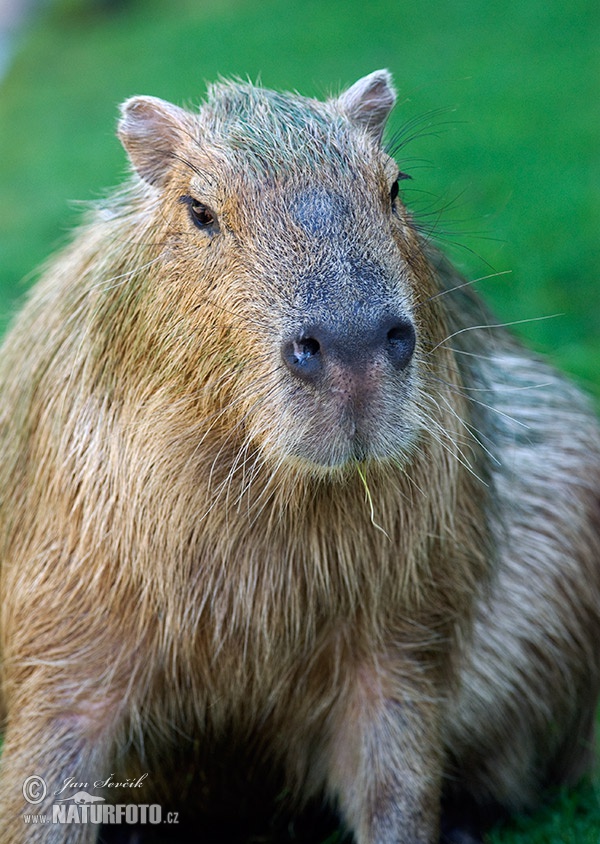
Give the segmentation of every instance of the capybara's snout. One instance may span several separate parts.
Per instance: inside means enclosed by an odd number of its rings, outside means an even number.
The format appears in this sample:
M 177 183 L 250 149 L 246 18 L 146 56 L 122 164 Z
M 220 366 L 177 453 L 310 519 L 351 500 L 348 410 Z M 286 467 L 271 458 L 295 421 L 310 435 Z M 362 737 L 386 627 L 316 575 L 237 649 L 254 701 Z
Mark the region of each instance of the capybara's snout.
M 366 324 L 358 317 L 340 322 L 334 316 L 329 324 L 310 325 L 298 332 L 297 336 L 283 342 L 281 351 L 283 361 L 294 377 L 324 391 L 332 388 L 329 377 L 332 367 L 337 367 L 354 376 L 376 365 L 401 372 L 409 365 L 415 348 L 416 336 L 414 324 L 409 318 L 384 313 Z

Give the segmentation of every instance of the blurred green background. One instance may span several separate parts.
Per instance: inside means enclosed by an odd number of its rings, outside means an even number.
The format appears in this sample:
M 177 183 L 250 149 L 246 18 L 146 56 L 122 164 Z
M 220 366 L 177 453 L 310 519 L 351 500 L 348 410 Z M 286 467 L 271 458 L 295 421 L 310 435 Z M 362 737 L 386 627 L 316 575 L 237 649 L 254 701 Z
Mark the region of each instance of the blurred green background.
M 399 91 L 399 104 L 390 123 L 390 132 L 416 118 L 416 137 L 403 151 L 401 166 L 414 176 L 405 189 L 405 199 L 471 278 L 506 271 L 510 273 L 478 285 L 504 321 L 533 320 L 515 328 L 600 396 L 600 287 L 598 277 L 600 214 L 600 5 L 597 0 L 427 0 L 423 2 L 279 0 L 47 0 L 18 39 L 18 51 L 0 87 L 0 327 L 7 321 L 22 279 L 57 245 L 77 220 L 76 200 L 90 200 L 123 178 L 126 158 L 113 134 L 119 102 L 132 94 L 148 93 L 193 106 L 201 101 L 207 82 L 221 75 L 236 75 L 321 97 L 384 65 L 393 71 Z
M 126 171 L 125 156 L 114 134 L 119 101 L 134 94 L 151 94 L 192 106 L 201 102 L 207 81 L 231 74 L 320 97 L 337 91 L 374 69 L 387 66 L 395 76 L 400 98 L 388 134 L 414 120 L 414 139 L 402 151 L 400 166 L 414 177 L 404 189 L 404 199 L 471 279 L 510 271 L 477 285 L 505 322 L 523 321 L 514 329 L 600 397 L 600 285 L 598 280 L 600 215 L 600 2 L 594 0 L 429 0 L 422 2 L 281 0 L 46 0 L 18 33 L 12 62 L 0 85 L 0 328 L 4 327 L 37 264 L 63 241 L 81 213 L 73 200 L 90 200 L 121 181 Z M 513 840 L 532 842 L 599 842 L 600 818 L 588 791 L 582 799 L 566 796 L 556 816 L 559 827 L 566 812 L 570 818 L 556 833 L 545 821 Z M 585 825 L 569 836 L 580 814 Z

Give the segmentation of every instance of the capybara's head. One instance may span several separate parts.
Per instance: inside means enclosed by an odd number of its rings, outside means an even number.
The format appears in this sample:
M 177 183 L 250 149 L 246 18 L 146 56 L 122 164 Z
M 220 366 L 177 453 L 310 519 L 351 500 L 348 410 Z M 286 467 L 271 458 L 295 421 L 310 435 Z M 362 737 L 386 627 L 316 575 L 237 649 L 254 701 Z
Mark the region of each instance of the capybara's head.
M 156 274 L 153 283 L 164 288 L 159 295 L 178 301 L 174 326 L 163 325 L 164 333 L 179 332 L 182 344 L 196 356 L 199 379 L 211 393 L 215 421 L 228 416 L 228 430 L 274 465 L 291 462 L 315 473 L 331 472 L 360 461 L 402 461 L 429 420 L 423 386 L 427 362 L 425 338 L 431 327 L 421 325 L 418 303 L 431 296 L 429 273 L 410 218 L 399 197 L 400 169 L 382 145 L 382 131 L 396 98 L 388 72 L 378 71 L 362 79 L 338 97 L 325 102 L 273 92 L 242 83 L 221 83 L 213 86 L 198 115 L 157 99 L 139 96 L 124 103 L 119 133 L 133 166 L 155 203 L 146 206 L 160 241 L 162 274 Z

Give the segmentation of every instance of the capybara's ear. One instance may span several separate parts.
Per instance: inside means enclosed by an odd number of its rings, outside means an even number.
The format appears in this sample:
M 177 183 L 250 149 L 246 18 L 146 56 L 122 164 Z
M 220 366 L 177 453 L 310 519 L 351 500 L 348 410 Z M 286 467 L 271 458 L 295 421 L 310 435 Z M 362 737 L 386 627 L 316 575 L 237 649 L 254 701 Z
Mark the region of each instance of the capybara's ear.
M 133 166 L 141 178 L 158 188 L 163 186 L 174 162 L 176 148 L 180 146 L 183 135 L 189 132 L 189 115 L 184 110 L 161 99 L 153 97 L 134 97 L 124 102 L 121 107 L 121 118 L 118 124 L 117 134 L 126 151 Z
M 337 102 L 340 109 L 347 116 L 350 121 L 363 127 L 379 142 L 388 117 L 396 101 L 396 94 L 391 75 L 387 70 L 383 69 L 374 72 L 362 78 L 340 95 Z

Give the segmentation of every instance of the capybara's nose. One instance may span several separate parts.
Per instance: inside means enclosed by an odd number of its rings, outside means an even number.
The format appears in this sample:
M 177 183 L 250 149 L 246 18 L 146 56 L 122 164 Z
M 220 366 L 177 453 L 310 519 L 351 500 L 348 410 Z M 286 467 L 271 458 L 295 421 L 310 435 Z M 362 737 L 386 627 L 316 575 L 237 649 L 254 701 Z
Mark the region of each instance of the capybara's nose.
M 306 328 L 282 344 L 282 358 L 289 370 L 297 377 L 308 382 L 317 382 L 323 374 L 329 360 L 334 360 L 352 369 L 363 367 L 376 358 L 386 358 L 395 370 L 402 371 L 408 366 L 415 350 L 416 334 L 413 322 L 408 317 L 387 316 L 370 325 L 352 325 L 340 328 L 326 325 L 320 324 Z

